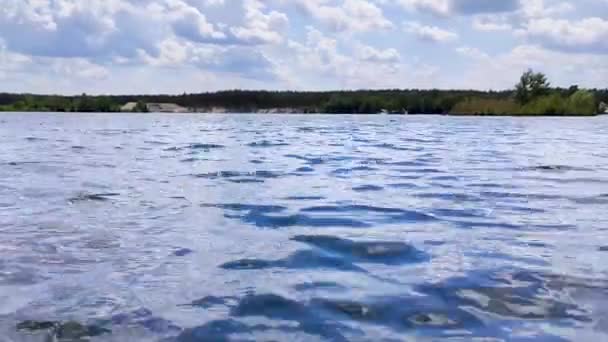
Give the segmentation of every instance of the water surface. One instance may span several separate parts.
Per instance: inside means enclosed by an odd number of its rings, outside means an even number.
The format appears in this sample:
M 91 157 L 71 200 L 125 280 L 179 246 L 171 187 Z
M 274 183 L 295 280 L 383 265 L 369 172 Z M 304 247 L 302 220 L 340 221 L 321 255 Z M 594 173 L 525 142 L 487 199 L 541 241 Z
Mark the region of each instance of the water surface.
M 387 341 L 491 338 L 509 341 L 600 341 L 608 338 L 608 118 L 480 118 L 373 116 L 223 115 L 3 114 L 0 120 L 0 341 L 6 341 L 198 341 Z

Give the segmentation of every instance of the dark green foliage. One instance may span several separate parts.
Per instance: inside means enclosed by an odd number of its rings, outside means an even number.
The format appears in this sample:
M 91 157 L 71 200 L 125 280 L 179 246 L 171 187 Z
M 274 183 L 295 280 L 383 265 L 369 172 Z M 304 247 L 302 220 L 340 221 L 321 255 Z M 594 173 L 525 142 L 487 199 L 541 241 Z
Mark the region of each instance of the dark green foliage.
M 520 104 L 524 105 L 536 98 L 548 94 L 550 88 L 550 84 L 547 79 L 545 75 L 541 73 L 536 73 L 530 69 L 521 76 L 520 81 L 516 86 L 515 91 L 515 98 Z
M 174 103 L 192 110 L 202 112 L 211 111 L 215 108 L 222 108 L 230 112 L 254 112 L 267 109 L 289 109 L 285 112 L 348 114 L 374 114 L 383 111 L 391 113 L 434 114 L 503 115 L 591 115 L 596 113 L 600 102 L 608 103 L 608 89 L 579 90 L 577 86 L 566 88 L 548 88 L 549 83 L 543 74 L 528 71 L 523 76 L 515 91 L 433 90 L 370 90 L 314 92 L 230 90 L 212 93 L 169 95 L 90 96 L 85 94 L 78 96 L 56 96 L 21 94 L 0 94 L 0 111 L 42 111 L 65 112 L 112 112 L 119 111 L 121 106 L 129 102 L 138 103 L 133 112 L 147 112 L 146 103 Z
M 144 113 L 148 112 L 148 109 L 144 101 L 139 100 L 136 105 L 134 109 L 133 108 L 133 112 L 137 112 Z

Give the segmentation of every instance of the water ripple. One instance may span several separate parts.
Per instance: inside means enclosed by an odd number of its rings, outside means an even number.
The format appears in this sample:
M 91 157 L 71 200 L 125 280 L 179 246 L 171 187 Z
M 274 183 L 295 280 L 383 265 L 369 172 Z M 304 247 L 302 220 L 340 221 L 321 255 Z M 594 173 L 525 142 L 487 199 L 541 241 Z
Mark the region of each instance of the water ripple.
M 6 113 L 2 118 L 0 141 L 0 341 L 148 341 L 171 342 L 218 341 L 401 341 L 408 340 L 603 341 L 608 339 L 608 267 L 604 261 L 608 248 L 608 154 L 608 121 L 603 118 L 460 118 L 445 116 L 206 115 Z

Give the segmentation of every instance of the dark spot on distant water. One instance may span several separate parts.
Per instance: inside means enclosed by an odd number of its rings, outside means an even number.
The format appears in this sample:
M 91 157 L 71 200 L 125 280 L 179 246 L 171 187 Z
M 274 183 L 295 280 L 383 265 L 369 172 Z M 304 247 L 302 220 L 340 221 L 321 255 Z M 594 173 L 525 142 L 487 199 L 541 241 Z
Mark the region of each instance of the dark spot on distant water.
M 173 252 L 173 255 L 176 256 L 181 257 L 194 253 L 194 251 L 188 248 L 182 248 Z
M 602 246 L 597 249 L 601 252 L 608 252 L 608 246 Z
M 360 192 L 369 192 L 382 191 L 384 188 L 380 186 L 372 185 L 361 185 L 363 186 L 358 186 L 353 188 L 353 191 Z
M 216 144 L 210 144 L 194 143 L 196 144 L 191 144 L 184 147 L 172 147 L 164 149 L 164 151 L 180 151 L 186 149 L 195 150 L 199 150 L 208 151 L 214 149 L 221 149 L 225 148 L 225 146 Z
M 335 253 L 352 260 L 356 261 L 391 265 L 395 265 L 423 261 L 429 258 L 427 254 L 406 243 L 400 242 L 388 242 L 384 241 L 366 242 L 359 242 L 340 238 L 332 236 L 308 235 L 300 235 L 292 238 L 292 240 L 309 244 L 327 251 Z
M 438 216 L 449 217 L 468 218 L 483 217 L 487 217 L 486 212 L 481 210 L 475 209 L 458 209 L 438 208 L 431 211 L 434 215 Z
M 483 222 L 469 221 L 451 220 L 447 221 L 461 228 L 467 229 L 482 228 L 507 229 L 514 230 L 519 230 L 524 228 L 524 226 L 514 224 L 499 222 Z
M 420 326 L 431 326 L 444 327 L 455 326 L 459 324 L 452 320 L 447 316 L 443 314 L 425 313 L 417 314 L 410 317 L 409 320 L 414 324 Z
M 301 167 L 297 169 L 296 168 L 296 172 L 306 172 L 304 173 L 314 172 L 315 170 L 311 167 Z
M 187 305 L 189 306 L 198 307 L 205 309 L 207 309 L 215 306 L 226 305 L 231 301 L 233 301 L 237 299 L 234 297 L 222 297 L 210 296 L 206 296 L 206 297 L 196 300 Z
M 43 164 L 43 162 L 32 161 L 22 162 L 18 162 L 12 161 L 14 162 L 8 162 L 7 165 L 13 166 L 26 165 L 30 165 Z
M 266 182 L 262 179 L 250 178 L 232 178 L 227 180 L 230 182 L 239 184 L 256 183 L 262 183 Z
M 275 264 L 271 261 L 255 259 L 240 259 L 242 260 L 233 261 L 222 264 L 219 268 L 230 270 L 257 270 L 261 269 L 270 268 Z
M 144 141 L 144 143 L 154 145 L 166 145 L 170 144 L 168 142 L 152 140 L 147 140 L 149 141 Z
M 446 244 L 446 242 L 444 241 L 426 240 L 428 241 L 424 241 L 425 246 L 426 245 L 435 246 L 441 246 Z
M 111 199 L 109 197 L 121 196 L 120 195 L 119 193 L 100 193 L 98 194 L 81 194 L 75 197 L 69 199 L 69 202 L 94 201 L 107 201 Z
M 214 179 L 229 178 L 233 178 L 252 177 L 268 179 L 281 177 L 283 174 L 279 172 L 267 171 L 237 172 L 239 171 L 218 171 L 220 172 L 215 172 L 200 174 L 193 175 L 197 178 Z
M 367 166 L 356 166 L 358 167 L 346 168 L 340 168 L 333 171 L 332 170 L 332 174 L 337 175 L 346 175 L 355 172 L 372 171 L 376 171 L 379 169 Z
M 227 210 L 240 211 L 251 211 L 267 213 L 280 212 L 286 210 L 287 208 L 282 206 L 272 205 L 253 205 L 234 203 L 236 204 L 201 204 L 200 207 L 210 207 L 219 208 Z
M 337 283 L 333 282 L 313 282 L 309 283 L 306 283 L 298 284 L 293 288 L 297 291 L 303 291 L 316 290 L 320 289 L 327 290 L 341 291 L 346 289 L 345 287 Z
M 320 196 L 290 196 L 283 199 L 290 201 L 316 201 L 325 199 L 324 197 Z
M 273 142 L 265 140 L 261 140 L 263 141 L 254 142 L 247 144 L 247 146 L 257 148 L 263 148 L 276 147 L 289 146 L 289 144 L 288 143 L 280 142 Z
M 86 148 L 84 146 L 74 145 L 76 146 L 71 146 L 72 149 L 77 150 L 81 150 Z
M 31 137 L 27 137 L 24 139 L 30 142 L 45 141 L 49 140 L 45 138 Z
M 187 158 L 182 160 L 181 161 L 181 162 L 186 163 L 191 163 L 196 162 L 202 159 L 196 158 Z
M 263 164 L 264 162 L 264 161 L 256 159 L 252 160 L 250 160 L 250 163 L 255 164 Z
M 205 150 L 217 149 L 221 149 L 225 148 L 225 146 L 217 144 L 210 144 L 196 143 L 188 146 L 188 148 L 196 150 L 200 149 Z
M 411 168 L 407 169 L 401 169 L 395 170 L 401 173 L 409 173 L 428 174 L 437 174 L 446 173 L 443 171 L 438 169 L 432 168 Z
M 524 168 L 521 170 L 534 171 L 587 171 L 591 171 L 590 169 L 578 167 L 563 165 L 541 165 L 537 166 L 533 166 Z
M 437 177 L 432 177 L 429 179 L 436 181 L 456 181 L 460 180 L 460 177 L 456 176 L 435 176 Z

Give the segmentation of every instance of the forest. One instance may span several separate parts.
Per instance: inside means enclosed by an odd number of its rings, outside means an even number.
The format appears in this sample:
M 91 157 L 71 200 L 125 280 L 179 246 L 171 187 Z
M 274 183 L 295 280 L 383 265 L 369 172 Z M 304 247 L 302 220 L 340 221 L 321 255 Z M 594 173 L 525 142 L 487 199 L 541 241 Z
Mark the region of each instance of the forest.
M 544 74 L 529 70 L 521 76 L 520 80 L 513 90 L 493 91 L 463 90 L 444 90 L 434 89 L 428 90 L 412 89 L 328 91 L 317 92 L 236 90 L 191 94 L 171 95 L 103 95 L 93 96 L 84 94 L 76 96 L 44 95 L 0 93 L 0 111 L 35 112 L 49 111 L 56 112 L 118 112 L 125 103 L 138 102 L 135 111 L 145 111 L 145 103 L 174 103 L 187 108 L 194 112 L 209 112 L 216 108 L 220 108 L 224 111 L 238 113 L 256 112 L 273 109 L 283 109 L 287 112 L 345 114 L 364 114 L 387 113 L 475 115 L 596 115 L 601 103 L 608 103 L 608 89 L 579 89 L 577 85 L 566 88 L 552 87 Z

